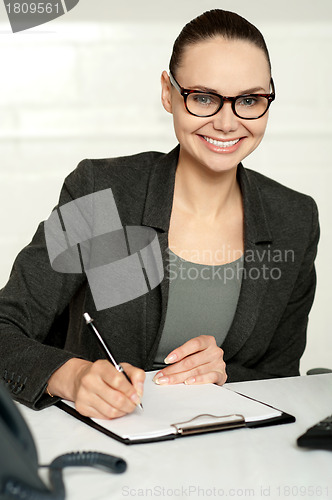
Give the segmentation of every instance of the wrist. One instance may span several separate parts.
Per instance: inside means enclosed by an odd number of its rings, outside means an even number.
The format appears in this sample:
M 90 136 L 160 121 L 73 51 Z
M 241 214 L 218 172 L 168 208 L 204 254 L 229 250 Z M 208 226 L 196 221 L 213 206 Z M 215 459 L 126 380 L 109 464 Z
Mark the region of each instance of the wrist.
M 46 392 L 51 395 L 55 396 L 72 401 L 75 401 L 75 397 L 77 390 L 77 380 L 79 377 L 82 370 L 92 363 L 89 361 L 77 358 L 71 358 L 53 373 L 49 379 Z

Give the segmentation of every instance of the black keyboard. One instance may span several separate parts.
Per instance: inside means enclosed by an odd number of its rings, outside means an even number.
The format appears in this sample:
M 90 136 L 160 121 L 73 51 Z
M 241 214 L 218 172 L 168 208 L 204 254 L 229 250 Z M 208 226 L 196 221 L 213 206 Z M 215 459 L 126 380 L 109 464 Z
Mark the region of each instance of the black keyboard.
M 297 439 L 298 446 L 312 448 L 323 449 L 332 451 L 332 415 L 331 415 L 310 428 L 302 435 Z

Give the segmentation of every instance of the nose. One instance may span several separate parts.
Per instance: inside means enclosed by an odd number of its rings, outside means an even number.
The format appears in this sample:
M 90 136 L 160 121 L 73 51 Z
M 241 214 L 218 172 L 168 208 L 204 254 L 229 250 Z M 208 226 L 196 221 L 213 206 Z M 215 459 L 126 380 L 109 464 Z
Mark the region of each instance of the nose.
M 213 123 L 215 129 L 220 130 L 224 132 L 230 132 L 236 130 L 238 124 L 238 120 L 237 116 L 233 113 L 232 106 L 232 102 L 224 102 L 222 107 L 217 114 L 211 118 L 214 118 Z

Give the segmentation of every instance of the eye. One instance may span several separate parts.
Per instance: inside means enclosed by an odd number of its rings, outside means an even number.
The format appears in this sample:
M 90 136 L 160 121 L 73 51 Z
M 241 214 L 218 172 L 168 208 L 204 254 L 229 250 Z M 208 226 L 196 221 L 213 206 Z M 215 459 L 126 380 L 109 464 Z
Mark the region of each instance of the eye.
M 258 102 L 259 101 L 259 97 L 251 96 L 244 96 L 237 99 L 236 104 L 237 105 L 245 107 L 251 107 L 255 106 Z
M 216 97 L 210 94 L 191 94 L 190 97 L 192 100 L 196 105 L 207 106 L 215 105 L 218 101 Z

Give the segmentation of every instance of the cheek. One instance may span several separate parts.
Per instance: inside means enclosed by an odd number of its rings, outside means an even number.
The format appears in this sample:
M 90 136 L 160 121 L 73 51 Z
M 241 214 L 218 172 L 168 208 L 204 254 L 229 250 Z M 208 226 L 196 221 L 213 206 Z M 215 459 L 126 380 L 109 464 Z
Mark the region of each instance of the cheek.
M 199 118 L 189 114 L 185 109 L 180 109 L 173 112 L 173 120 L 175 132 L 177 136 L 187 134 L 195 134 L 207 123 L 207 119 Z
M 173 118 L 174 130 L 178 140 L 187 134 L 190 133 L 191 129 L 190 120 L 186 119 L 186 117 L 181 113 L 173 113 Z
M 267 124 L 267 119 L 262 120 L 264 121 L 251 122 L 246 128 L 250 131 L 251 135 L 259 141 L 262 139 L 265 133 Z

